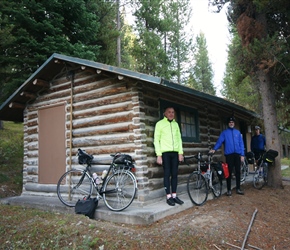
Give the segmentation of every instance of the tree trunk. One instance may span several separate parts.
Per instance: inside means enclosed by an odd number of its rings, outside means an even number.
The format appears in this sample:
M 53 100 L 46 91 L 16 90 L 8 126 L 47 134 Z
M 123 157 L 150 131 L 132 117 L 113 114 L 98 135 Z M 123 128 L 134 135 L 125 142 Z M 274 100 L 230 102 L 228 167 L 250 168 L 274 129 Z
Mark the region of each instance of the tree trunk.
M 121 39 L 120 34 L 121 28 L 120 11 L 120 0 L 118 0 L 116 1 L 117 7 L 117 15 L 116 19 L 117 25 L 117 29 L 119 33 L 118 37 L 117 38 L 117 42 L 116 57 L 116 61 L 117 67 L 121 67 Z
M 266 140 L 266 144 L 267 150 L 271 149 L 275 150 L 279 152 L 279 154 L 276 158 L 274 163 L 269 165 L 268 178 L 268 186 L 275 188 L 282 188 L 281 165 L 281 154 L 282 150 L 278 128 L 275 97 L 275 92 L 274 87 L 271 83 L 269 75 L 265 71 L 260 69 L 256 71 L 256 75 L 259 82 L 259 89 L 262 99 L 263 114 L 265 131 Z

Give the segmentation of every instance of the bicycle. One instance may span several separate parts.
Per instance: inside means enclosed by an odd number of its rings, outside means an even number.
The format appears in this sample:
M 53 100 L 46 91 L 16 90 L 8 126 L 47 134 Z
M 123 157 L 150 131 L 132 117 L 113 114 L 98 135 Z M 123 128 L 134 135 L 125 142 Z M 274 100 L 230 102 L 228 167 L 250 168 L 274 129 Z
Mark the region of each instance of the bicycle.
M 72 169 L 63 174 L 60 178 L 57 185 L 57 193 L 58 197 L 63 204 L 70 207 L 74 207 L 77 201 L 86 197 L 90 197 L 95 190 L 97 200 L 103 199 L 106 206 L 113 211 L 121 211 L 127 208 L 134 200 L 137 189 L 137 180 L 133 173 L 135 169 L 131 156 L 118 153 L 116 154 L 110 154 L 113 158 L 107 173 L 103 178 L 101 183 L 96 182 L 90 169 L 93 158 L 93 155 L 88 154 L 84 150 L 78 149 L 78 160 L 79 164 L 86 164 L 85 169 Z
M 268 151 L 261 154 L 257 161 L 258 163 L 258 165 L 255 161 L 254 166 L 254 171 L 253 184 L 254 188 L 259 189 L 261 189 L 267 184 L 268 180 L 268 164 L 271 164 L 275 159 L 278 155 L 278 152 L 274 150 L 269 149 Z
M 244 157 L 244 161 L 242 162 L 241 163 L 241 173 L 240 177 L 241 175 L 240 182 L 243 183 L 245 181 L 247 176 L 248 176 L 249 172 L 249 170 L 248 161 L 246 157 Z
M 202 155 L 200 152 L 196 155 L 190 156 L 184 156 L 184 160 L 187 165 L 190 166 L 186 161 L 194 158 L 198 160 L 197 166 L 197 170 L 194 170 L 189 176 L 187 182 L 187 191 L 190 198 L 192 202 L 196 205 L 201 206 L 207 201 L 209 190 L 212 190 L 214 197 L 218 197 L 221 196 L 222 190 L 222 170 L 217 170 L 217 165 L 211 166 L 212 154 L 208 154 L 208 162 L 202 161 Z

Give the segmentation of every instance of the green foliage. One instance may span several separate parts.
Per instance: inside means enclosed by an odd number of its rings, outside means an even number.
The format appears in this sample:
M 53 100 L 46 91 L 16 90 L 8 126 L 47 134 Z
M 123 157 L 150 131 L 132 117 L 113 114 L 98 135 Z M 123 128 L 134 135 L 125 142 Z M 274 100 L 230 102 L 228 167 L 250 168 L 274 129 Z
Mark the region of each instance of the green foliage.
M 22 124 L 15 124 L 12 122 L 4 122 L 4 130 L 0 130 L 0 138 L 1 136 L 0 145 L 0 165 L 1 167 L 6 166 L 10 169 L 15 164 L 19 163 L 20 162 L 19 157 L 21 157 L 21 161 L 22 161 L 23 153 L 23 128 Z
M 191 40 L 185 38 L 187 37 L 184 29 L 190 16 L 189 1 L 164 1 L 160 0 L 146 1 L 135 1 L 133 5 L 135 9 L 134 14 L 136 18 L 136 29 L 137 35 L 131 54 L 136 60 L 134 67 L 137 71 L 144 73 L 162 77 L 167 79 L 174 80 L 181 82 L 181 76 L 186 70 L 185 64 L 189 57 L 191 48 Z
M 211 63 L 210 64 L 208 53 L 206 39 L 204 34 L 202 33 L 201 33 L 197 36 L 196 41 L 196 51 L 194 54 L 195 64 L 192 68 L 189 79 L 188 84 L 191 87 L 195 89 L 209 94 L 216 95 L 216 91 L 213 85 L 213 71 Z
M 281 175 L 282 173 L 282 177 L 290 178 L 290 167 L 287 168 L 281 171 L 282 172 Z
M 23 177 L 22 173 L 23 165 L 23 125 L 18 123 L 8 122 L 4 122 L 4 129 L 0 131 L 0 181 L 0 185 L 10 186 L 19 193 L 22 189 L 22 185 Z M 5 196 L 1 193 L 0 197 Z
M 223 81 L 223 87 L 222 94 L 229 100 L 245 107 L 246 108 L 253 110 L 260 114 L 261 111 L 260 98 L 258 90 L 256 86 L 252 81 L 251 77 L 247 73 L 247 69 L 245 68 L 249 65 L 244 65 L 243 62 L 244 54 L 247 50 L 242 47 L 241 40 L 237 34 L 234 30 L 233 37 L 231 45 L 229 47 L 228 57 L 228 61 L 226 65 L 226 70 Z
M 111 47 L 113 42 L 112 38 L 116 37 L 116 28 L 114 23 L 114 19 L 110 19 L 114 10 L 112 7 L 112 3 L 78 0 L 58 1 L 60 0 L 44 1 L 29 0 L 21 1 L 13 1 L 5 0 L 0 2 L 0 23 L 1 27 L 0 36 L 0 60 L 1 64 L 0 75 L 0 102 L 3 101 L 21 84 L 53 53 L 59 53 L 91 60 L 98 60 L 99 62 L 112 63 L 112 51 Z
M 290 167 L 290 159 L 286 158 L 281 158 L 281 165 L 286 165 Z M 290 178 L 290 175 L 289 176 Z
M 229 81 L 234 80 L 236 86 L 241 86 L 241 82 L 246 78 L 250 79 L 249 83 L 251 83 L 252 89 L 258 91 L 259 84 L 254 77 L 257 70 L 264 70 L 269 76 L 275 90 L 275 94 L 277 111 L 277 118 L 272 118 L 278 121 L 279 126 L 289 128 L 290 124 L 290 113 L 288 112 L 290 107 L 290 59 L 288 53 L 290 46 L 290 42 L 289 38 L 290 32 L 289 26 L 290 16 L 290 2 L 286 0 L 268 1 L 270 0 L 231 0 L 232 7 L 230 15 L 231 19 L 235 28 L 239 23 L 239 34 L 243 39 L 239 44 L 239 48 L 230 52 L 230 57 L 235 57 L 235 61 L 230 63 L 227 68 L 234 67 L 235 76 L 230 75 L 233 73 L 228 71 L 224 83 L 227 85 Z M 263 110 L 260 105 L 245 99 L 237 101 L 244 106 L 250 103 L 250 106 L 257 107 L 253 110 L 259 111 Z M 267 30 L 263 34 L 263 25 L 259 26 L 263 16 L 266 20 L 267 24 Z M 256 29 L 251 26 L 255 24 Z M 247 16 L 247 19 L 240 18 Z M 249 94 L 249 99 L 253 98 Z M 242 74 L 237 73 L 242 71 Z
M 281 171 L 282 172 L 282 176 L 285 177 L 290 178 L 290 159 L 288 158 L 282 158 L 281 161 L 281 165 L 289 166 Z

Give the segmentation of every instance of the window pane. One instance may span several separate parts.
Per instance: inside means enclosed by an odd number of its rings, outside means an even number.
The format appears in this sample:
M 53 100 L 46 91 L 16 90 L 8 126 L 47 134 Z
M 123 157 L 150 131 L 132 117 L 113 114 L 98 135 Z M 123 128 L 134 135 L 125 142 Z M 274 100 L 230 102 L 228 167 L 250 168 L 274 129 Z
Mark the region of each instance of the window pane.
M 184 123 L 186 118 L 185 117 L 185 112 L 181 111 L 180 113 L 181 119 L 181 123 Z

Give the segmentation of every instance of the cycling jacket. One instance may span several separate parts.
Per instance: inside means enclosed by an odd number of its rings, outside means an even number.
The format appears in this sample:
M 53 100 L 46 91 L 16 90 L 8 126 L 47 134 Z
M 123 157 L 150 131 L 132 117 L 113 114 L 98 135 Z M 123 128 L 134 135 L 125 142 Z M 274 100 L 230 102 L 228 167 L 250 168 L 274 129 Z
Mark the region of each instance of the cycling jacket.
M 183 154 L 182 142 L 181 135 L 178 123 L 174 120 L 170 121 L 165 117 L 164 118 L 156 123 L 154 135 L 154 141 L 155 151 L 157 156 L 161 156 L 163 152 L 178 152 L 178 154 Z
M 258 134 L 260 135 L 254 135 L 251 140 L 251 151 L 253 152 L 257 151 L 255 152 L 261 152 L 265 151 L 266 141 L 265 136 L 262 134 Z
M 236 153 L 242 156 L 244 156 L 244 145 L 240 131 L 234 128 L 228 128 L 222 132 L 215 145 L 213 149 L 215 150 L 219 149 L 224 143 L 224 155 L 228 155 L 231 154 Z

